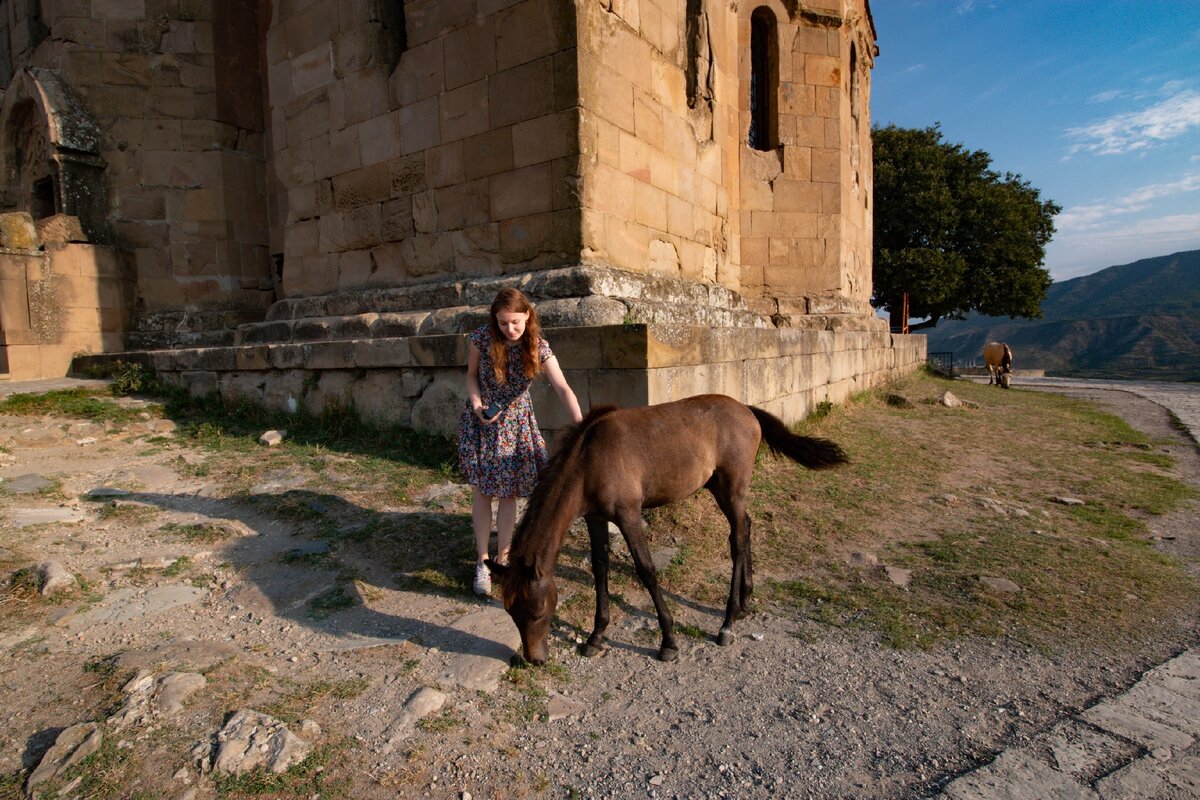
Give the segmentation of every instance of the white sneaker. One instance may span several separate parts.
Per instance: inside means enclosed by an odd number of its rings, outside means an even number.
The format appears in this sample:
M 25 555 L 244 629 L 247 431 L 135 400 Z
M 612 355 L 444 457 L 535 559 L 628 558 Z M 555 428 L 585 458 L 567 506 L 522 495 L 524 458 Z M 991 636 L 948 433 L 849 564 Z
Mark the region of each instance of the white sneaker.
M 485 597 L 491 595 L 492 585 L 492 581 L 490 572 L 485 564 L 479 563 L 476 567 L 473 586 L 474 591 L 477 595 Z

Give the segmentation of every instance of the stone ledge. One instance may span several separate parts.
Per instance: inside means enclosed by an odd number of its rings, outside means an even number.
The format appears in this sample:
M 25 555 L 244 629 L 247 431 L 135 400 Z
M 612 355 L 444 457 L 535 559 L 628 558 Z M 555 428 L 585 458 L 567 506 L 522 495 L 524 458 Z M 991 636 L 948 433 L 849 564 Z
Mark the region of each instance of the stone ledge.
M 871 330 L 887 326 L 876 319 L 868 304 L 835 295 L 770 298 L 746 298 L 721 286 L 650 274 L 586 265 L 523 274 L 382 289 L 370 289 L 278 301 L 270 309 L 264 321 L 239 327 L 238 344 L 323 341 L 398 336 L 464 333 L 486 322 L 491 301 L 501 288 L 518 287 L 534 300 L 545 328 L 617 325 L 630 323 L 767 329 L 783 327 L 824 330 Z
M 630 370 L 687 367 L 818 355 L 837 357 L 846 351 L 910 349 L 911 341 L 872 326 L 859 329 L 756 328 L 634 323 L 609 325 L 543 328 L 564 369 Z M 288 370 L 378 369 L 403 367 L 458 368 L 466 366 L 467 344 L 464 333 L 437 333 L 425 335 L 363 338 L 301 342 L 278 342 L 76 356 L 74 370 L 100 369 L 119 361 L 150 364 L 158 372 Z

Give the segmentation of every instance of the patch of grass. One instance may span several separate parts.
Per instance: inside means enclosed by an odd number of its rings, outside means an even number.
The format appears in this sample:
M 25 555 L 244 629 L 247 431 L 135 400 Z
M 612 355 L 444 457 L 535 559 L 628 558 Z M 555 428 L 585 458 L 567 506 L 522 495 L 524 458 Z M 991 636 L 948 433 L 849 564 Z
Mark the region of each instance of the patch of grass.
M 159 508 L 138 503 L 118 500 L 109 500 L 99 509 L 98 518 L 102 521 L 121 522 L 132 525 L 146 523 L 161 512 Z
M 703 629 L 696 625 L 692 624 L 675 623 L 675 631 L 685 636 L 699 640 L 705 640 L 709 638 Z
M 299 565 L 309 567 L 323 567 L 329 564 L 333 559 L 333 555 L 332 551 L 328 550 L 321 552 L 304 552 L 298 549 L 285 552 L 280 558 L 281 563 L 292 565 Z
M 19 569 L 13 573 L 9 580 L 8 591 L 13 595 L 32 599 L 38 596 L 43 585 L 42 576 L 36 567 L 29 566 Z
M 209 544 L 219 542 L 229 538 L 234 535 L 232 531 L 226 527 L 216 523 L 207 522 L 189 524 L 167 523 L 159 527 L 159 532 L 170 534 L 186 542 L 197 544 Z
M 290 724 L 309 716 L 320 703 L 326 700 L 346 700 L 361 696 L 370 686 L 369 678 L 362 677 L 339 681 L 321 680 L 303 684 L 286 680 L 287 690 L 275 701 L 266 705 L 263 710 L 270 715 Z
M 347 591 L 346 585 L 342 584 L 312 599 L 308 605 L 308 614 L 315 619 L 322 619 L 340 611 L 355 607 L 356 601 Z
M 98 655 L 90 657 L 85 663 L 83 669 L 85 673 L 96 676 L 102 679 L 106 680 L 115 676 L 120 655 L 119 653 L 115 653 L 103 656 Z
M 116 736 L 104 735 L 97 751 L 66 771 L 63 776 L 40 785 L 35 796 L 40 800 L 58 797 L 62 787 L 78 778 L 80 782 L 72 789 L 71 796 L 88 798 L 92 800 L 113 800 L 130 796 L 126 788 L 137 784 L 137 773 L 140 761 L 133 748 L 119 747 Z
M 300 798 L 317 797 L 326 800 L 348 797 L 350 780 L 328 768 L 335 763 L 335 756 L 347 747 L 345 742 L 319 746 L 305 759 L 281 774 L 273 773 L 262 767 L 238 775 L 226 774 L 214 775 L 213 785 L 217 797 L 223 800 L 240 800 L 253 797 Z
M 564 666 L 552 661 L 541 667 L 534 667 L 516 655 L 511 666 L 504 674 L 504 680 L 514 691 L 505 704 L 504 710 L 513 722 L 525 723 L 546 719 L 549 694 L 547 683 L 563 684 L 569 681 L 569 672 Z
M 107 393 L 102 390 L 74 388 L 40 393 L 24 393 L 12 395 L 0 402 L 0 414 L 19 416 L 46 416 L 83 419 L 103 423 L 126 424 L 161 415 L 161 407 L 156 406 L 131 408 L 119 405 L 106 397 Z
M 175 560 L 163 570 L 162 574 L 166 577 L 176 577 L 191 570 L 192 566 L 191 559 L 187 556 L 181 556 Z
M 1147 518 L 1185 506 L 1197 493 L 1171 475 L 1172 459 L 1121 420 L 1087 403 L 1047 393 L 996 388 L 915 375 L 893 386 L 861 393 L 845 404 L 814 414 L 795 428 L 803 434 L 831 439 L 846 449 L 852 463 L 827 471 L 807 471 L 786 459 L 760 454 L 749 498 L 757 597 L 812 623 L 863 629 L 895 647 L 927 647 L 958 636 L 1011 636 L 1043 648 L 1078 642 L 1127 647 L 1164 626 L 1180 626 L 1200 612 L 1200 589 L 1179 564 L 1158 554 L 1149 543 Z M 686 547 L 686 555 L 660 575 L 665 590 L 719 607 L 726 599 L 729 571 L 728 524 L 706 491 L 646 514 L 649 538 Z M 851 552 L 873 553 L 881 563 L 912 571 L 908 589 L 893 584 L 882 570 L 848 566 Z M 612 586 L 643 604 L 645 592 L 615 556 Z M 562 590 L 566 597 L 591 597 L 586 570 L 560 570 L 560 578 L 577 583 Z M 948 389 L 974 405 L 949 411 L 933 402 Z M 987 576 L 1013 581 L 1021 590 L 1009 593 L 988 588 Z M 1056 495 L 1078 496 L 1086 505 L 1070 508 L 1050 501 Z M 886 403 L 893 392 L 912 400 L 914 408 L 898 409 Z M 587 549 L 568 540 L 563 554 Z M 587 609 L 570 607 L 565 612 L 582 617 Z M 958 497 L 955 502 L 933 502 L 944 494 Z
M 0 775 L 0 800 L 25 800 L 24 783 L 28 776 L 24 770 L 18 770 L 13 772 Z
M 420 729 L 430 733 L 445 734 L 465 726 L 466 720 L 462 713 L 454 709 L 450 709 L 437 714 L 422 718 L 417 724 Z
M 459 577 L 454 577 L 435 567 L 426 567 L 410 574 L 406 583 L 414 587 L 434 590 L 453 596 L 468 596 L 473 595 L 473 591 L 467 584 L 465 578 Z
M 271 460 L 292 460 L 310 462 L 315 457 L 333 452 L 350 452 L 355 454 L 352 465 L 356 474 L 366 483 L 383 486 L 394 499 L 406 500 L 409 487 L 452 479 L 457 461 L 455 446 L 450 439 L 399 427 L 382 429 L 365 423 L 352 409 L 330 408 L 316 416 L 301 412 L 292 415 L 266 410 L 254 404 L 228 402 L 216 397 L 198 399 L 173 394 L 166 403 L 167 413 L 179 423 L 178 433 L 185 439 L 217 452 L 263 450 L 257 441 L 263 430 L 284 429 L 288 431 L 284 443 L 271 451 Z M 347 460 L 342 465 L 351 466 Z

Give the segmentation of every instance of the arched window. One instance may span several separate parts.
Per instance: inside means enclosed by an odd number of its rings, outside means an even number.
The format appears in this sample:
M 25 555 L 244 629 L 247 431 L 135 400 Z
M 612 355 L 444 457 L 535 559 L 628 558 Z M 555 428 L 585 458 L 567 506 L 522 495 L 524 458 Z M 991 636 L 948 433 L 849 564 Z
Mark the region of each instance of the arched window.
M 778 65 L 776 53 L 776 28 L 774 16 L 768 8 L 760 7 L 754 11 L 751 17 L 751 69 L 749 90 L 750 122 L 748 141 L 752 148 L 764 151 L 772 149 L 776 143 L 776 104 L 775 99 L 778 82 Z

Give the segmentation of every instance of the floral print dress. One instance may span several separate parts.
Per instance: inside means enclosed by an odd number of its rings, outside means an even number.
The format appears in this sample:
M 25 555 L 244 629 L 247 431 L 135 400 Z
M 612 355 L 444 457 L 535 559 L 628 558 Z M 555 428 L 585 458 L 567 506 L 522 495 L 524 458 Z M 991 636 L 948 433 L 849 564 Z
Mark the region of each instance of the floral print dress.
M 504 407 L 493 424 L 482 424 L 472 412 L 469 401 L 460 418 L 458 445 L 460 467 L 468 482 L 486 496 L 504 498 L 529 496 L 548 460 L 546 444 L 539 430 L 528 391 L 531 379 L 525 376 L 518 342 L 508 345 L 506 383 L 496 381 L 490 349 L 491 334 L 487 325 L 470 332 L 468 339 L 479 350 L 478 382 L 484 407 L 496 400 Z M 539 340 L 538 359 L 543 363 L 554 356 L 545 338 Z

